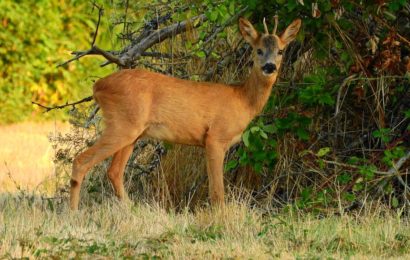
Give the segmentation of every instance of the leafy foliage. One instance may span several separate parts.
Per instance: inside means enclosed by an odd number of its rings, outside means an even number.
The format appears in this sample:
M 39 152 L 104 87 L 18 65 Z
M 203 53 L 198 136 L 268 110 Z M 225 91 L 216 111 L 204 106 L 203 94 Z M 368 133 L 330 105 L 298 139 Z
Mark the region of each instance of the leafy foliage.
M 29 119 L 40 110 L 32 105 L 30 101 L 35 101 L 49 105 L 64 103 L 69 100 L 78 98 L 90 92 L 90 83 L 83 80 L 89 76 L 101 73 L 98 68 L 93 69 L 93 74 L 86 70 L 97 62 L 89 61 L 72 64 L 64 68 L 56 68 L 56 65 L 69 57 L 67 52 L 76 48 L 84 48 L 89 45 L 90 38 L 89 33 L 95 30 L 95 16 L 86 12 L 91 6 L 83 1 L 0 1 L 1 28 L 0 33 L 0 68 L 0 104 L 0 123 L 10 123 Z
M 297 38 L 287 49 L 279 80 L 262 115 L 255 119 L 242 136 L 242 143 L 229 153 L 225 169 L 230 180 L 254 173 L 248 187 L 258 200 L 263 197 L 275 206 L 281 206 L 291 203 L 298 208 L 317 210 L 325 206 L 340 207 L 340 203 L 347 206 L 362 201 L 370 195 L 383 200 L 393 207 L 404 205 L 408 198 L 405 194 L 408 184 L 402 177 L 406 164 L 400 169 L 394 169 L 399 160 L 409 153 L 410 67 L 410 5 L 405 1 L 362 1 L 334 0 L 330 1 L 270 0 L 231 1 L 216 2 L 212 1 L 196 2 L 174 1 L 169 4 L 159 3 L 154 9 L 130 13 L 126 10 L 139 8 L 138 3 L 124 6 L 122 1 L 115 2 L 122 8 L 112 30 L 119 33 L 125 43 L 133 41 L 132 35 L 139 30 L 138 21 L 152 21 L 153 17 L 169 12 L 171 17 L 164 25 L 205 13 L 208 20 L 199 27 L 152 48 L 153 52 L 172 53 L 172 58 L 181 62 L 164 62 L 165 57 L 140 59 L 139 64 L 154 70 L 193 80 L 212 80 L 232 83 L 242 80 L 251 62 L 250 48 L 238 39 L 237 27 L 229 24 L 230 19 L 247 5 L 246 15 L 262 30 L 262 17 L 270 18 L 276 13 L 280 16 L 279 33 L 295 18 L 303 18 L 303 27 Z M 173 192 L 179 194 L 192 194 L 188 191 Z
M 409 119 L 399 112 L 393 112 L 395 107 L 408 108 L 410 98 L 409 89 L 410 84 L 409 79 L 410 65 L 408 40 L 410 23 L 409 7 L 406 1 L 395 1 L 359 4 L 352 1 L 272 1 L 242 1 L 249 6 L 249 12 L 258 22 L 263 17 L 271 17 L 273 9 L 281 18 L 281 26 L 286 25 L 297 17 L 303 17 L 303 29 L 298 38 L 299 43 L 289 47 L 286 64 L 292 65 L 297 54 L 292 48 L 297 48 L 299 52 L 305 52 L 305 69 L 297 69 L 297 62 L 293 68 L 285 69 L 284 77 L 293 77 L 284 89 L 279 84 L 265 111 L 268 116 L 259 117 L 245 132 L 243 136 L 244 145 L 237 150 L 237 156 L 227 163 L 226 171 L 235 169 L 237 160 L 241 165 L 250 165 L 257 172 L 268 178 L 269 173 L 279 173 L 273 168 L 277 162 L 295 164 L 302 162 L 303 168 L 288 167 L 314 181 L 306 180 L 299 190 L 295 206 L 301 208 L 315 208 L 319 206 L 329 206 L 339 189 L 345 190 L 341 195 L 347 203 L 358 200 L 360 196 L 373 190 L 376 186 L 388 188 L 383 194 L 391 205 L 398 206 L 398 195 L 404 187 L 393 179 L 380 178 L 380 172 L 393 167 L 398 160 L 406 156 L 410 149 L 408 133 Z M 359 137 L 360 143 L 374 148 L 382 149 L 382 153 L 357 149 L 357 153 L 348 152 L 353 160 L 346 160 L 346 145 L 338 136 L 347 137 L 352 146 Z M 297 149 L 301 157 L 289 163 L 282 155 L 284 149 Z M 381 97 L 388 102 L 381 110 L 380 101 L 371 97 L 382 87 L 390 89 Z M 338 185 L 334 186 L 327 182 L 320 184 L 319 177 L 311 174 L 318 173 L 337 179 Z M 399 14 L 406 22 L 400 26 L 395 25 L 395 31 L 385 24 L 399 19 Z M 371 137 L 369 141 L 364 141 L 361 136 L 345 133 L 358 130 Z M 277 144 L 292 135 L 298 140 L 292 144 L 287 141 L 284 147 Z M 328 176 L 331 165 L 339 165 L 339 161 L 344 166 L 335 168 L 336 174 Z M 338 120 L 342 119 L 341 112 L 343 116 L 345 130 L 340 129 Z M 380 81 L 387 75 L 393 79 L 384 82 Z M 263 131 L 266 126 L 273 129 L 268 134 Z M 326 130 L 321 124 L 327 124 L 330 129 Z M 401 122 L 398 126 L 392 122 Z

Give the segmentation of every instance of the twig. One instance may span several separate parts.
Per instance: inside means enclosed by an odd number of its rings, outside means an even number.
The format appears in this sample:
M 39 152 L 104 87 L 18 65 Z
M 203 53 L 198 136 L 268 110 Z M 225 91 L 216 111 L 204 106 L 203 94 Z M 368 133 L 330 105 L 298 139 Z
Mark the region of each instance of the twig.
M 100 55 L 107 59 L 108 63 L 114 63 L 120 66 L 120 67 L 124 67 L 124 64 L 121 63 L 120 59 L 111 52 L 102 50 L 98 46 L 94 45 L 89 50 L 83 51 L 73 51 L 72 54 L 76 56 L 75 57 L 69 60 L 58 65 L 56 66 L 59 67 L 63 66 L 73 61 L 78 60 L 82 57 L 86 56 L 87 55 Z M 106 65 L 108 64 L 103 63 Z
M 408 151 L 408 153 L 397 161 L 387 172 L 377 171 L 372 171 L 375 173 L 381 175 L 385 175 L 398 176 L 400 175 L 398 171 L 402 166 L 410 157 L 410 151 Z M 345 167 L 357 169 L 360 167 L 354 165 L 337 162 L 336 161 L 322 160 L 322 161 L 326 163 L 340 166 Z
M 335 111 L 335 113 L 334 117 L 335 117 L 339 114 L 340 110 L 340 106 L 341 106 L 340 102 L 342 92 L 345 86 L 349 84 L 352 80 L 353 81 L 356 76 L 357 75 L 353 74 L 348 77 L 344 79 L 339 89 L 337 97 L 337 101 Z
M 406 155 L 405 155 L 401 158 L 389 169 L 387 173 L 391 175 L 396 175 L 399 181 L 405 188 L 408 192 L 410 189 L 410 188 L 408 185 L 398 173 L 399 170 L 402 166 L 410 157 L 410 151 L 408 151 Z
M 76 107 L 74 106 L 83 103 L 88 102 L 93 100 L 93 96 L 90 96 L 83 99 L 72 103 L 68 103 L 68 102 L 64 105 L 62 105 L 51 107 L 46 106 L 36 102 L 32 101 L 32 104 L 34 104 L 47 110 L 44 112 L 46 113 L 52 110 L 58 109 L 62 109 L 66 107 L 71 106 Z
M 132 43 L 132 44 L 136 44 L 141 41 L 145 38 L 155 30 L 158 29 L 159 25 L 166 22 L 168 20 L 172 17 L 172 13 L 168 13 L 162 16 L 156 17 L 145 23 L 143 30 L 137 37 L 133 38 Z
M 98 5 L 94 2 L 93 5 L 94 7 L 98 8 L 99 12 L 98 13 L 98 19 L 95 32 L 93 38 L 91 45 L 92 46 L 94 46 L 96 39 L 96 38 L 98 34 L 99 27 L 102 15 L 103 15 L 104 11 L 103 7 Z
M 87 119 L 85 124 L 84 127 L 85 128 L 89 128 L 90 125 L 95 117 L 95 116 L 99 110 L 100 108 L 98 104 L 96 103 L 95 102 L 95 106 L 93 110 Z
M 406 155 L 401 158 L 389 169 L 387 173 L 389 174 L 393 174 L 397 172 L 402 166 L 410 157 L 410 151 L 408 151 Z

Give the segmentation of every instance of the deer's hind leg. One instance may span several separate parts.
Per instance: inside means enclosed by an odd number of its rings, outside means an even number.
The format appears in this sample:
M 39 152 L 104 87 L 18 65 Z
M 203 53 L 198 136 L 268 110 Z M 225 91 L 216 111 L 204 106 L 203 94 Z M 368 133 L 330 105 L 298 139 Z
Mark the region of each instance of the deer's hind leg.
M 121 200 L 127 199 L 127 195 L 125 191 L 123 181 L 124 171 L 129 158 L 132 153 L 134 146 L 135 142 L 131 144 L 124 147 L 120 150 L 115 153 L 112 160 L 110 168 L 108 170 L 107 174 L 113 186 L 116 196 Z
M 131 131 L 123 125 L 121 129 L 116 128 L 115 126 L 107 125 L 107 126 L 99 140 L 95 144 L 79 155 L 74 159 L 71 179 L 70 202 L 70 207 L 73 211 L 78 209 L 80 191 L 81 185 L 86 174 L 93 166 L 107 158 L 123 148 L 133 143 L 144 130 L 140 129 Z

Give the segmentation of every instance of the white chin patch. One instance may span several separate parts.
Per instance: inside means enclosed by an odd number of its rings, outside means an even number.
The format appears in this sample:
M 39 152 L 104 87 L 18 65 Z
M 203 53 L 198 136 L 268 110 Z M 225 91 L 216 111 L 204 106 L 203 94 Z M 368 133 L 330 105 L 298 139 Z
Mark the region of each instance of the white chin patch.
M 267 73 L 263 71 L 263 75 L 266 76 L 270 76 L 274 74 L 274 72 L 270 73 Z

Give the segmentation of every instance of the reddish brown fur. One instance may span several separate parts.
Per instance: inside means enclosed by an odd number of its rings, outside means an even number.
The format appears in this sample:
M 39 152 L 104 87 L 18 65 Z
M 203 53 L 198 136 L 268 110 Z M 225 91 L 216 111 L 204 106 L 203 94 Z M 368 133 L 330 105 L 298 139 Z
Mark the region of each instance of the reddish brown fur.
M 106 126 L 104 132 L 98 142 L 75 159 L 73 166 L 72 180 L 79 184 L 71 187 L 71 209 L 78 209 L 80 185 L 87 171 L 94 165 L 113 154 L 114 156 L 108 175 L 114 187 L 117 196 L 122 199 L 126 197 L 122 181 L 124 168 L 132 151 L 133 145 L 138 138 L 145 137 L 155 138 L 171 142 L 206 147 L 210 197 L 213 203 L 224 204 L 223 170 L 223 161 L 226 150 L 233 144 L 239 141 L 242 133 L 249 123 L 263 108 L 269 97 L 273 85 L 277 77 L 277 71 L 268 76 L 264 75 L 259 66 L 254 66 L 249 79 L 241 86 L 232 86 L 214 83 L 188 81 L 141 69 L 123 70 L 112 74 L 96 82 L 94 86 L 94 97 L 101 108 Z M 244 19 L 240 19 L 240 29 L 245 39 L 255 48 L 264 48 L 263 38 L 267 35 L 261 35 L 255 31 L 250 23 Z M 280 39 L 288 37 L 287 30 L 296 24 L 298 31 L 300 24 L 300 20 L 293 23 L 280 38 L 276 36 L 278 43 L 277 48 L 284 48 L 288 42 Z M 273 60 L 279 70 L 281 59 L 277 58 Z

